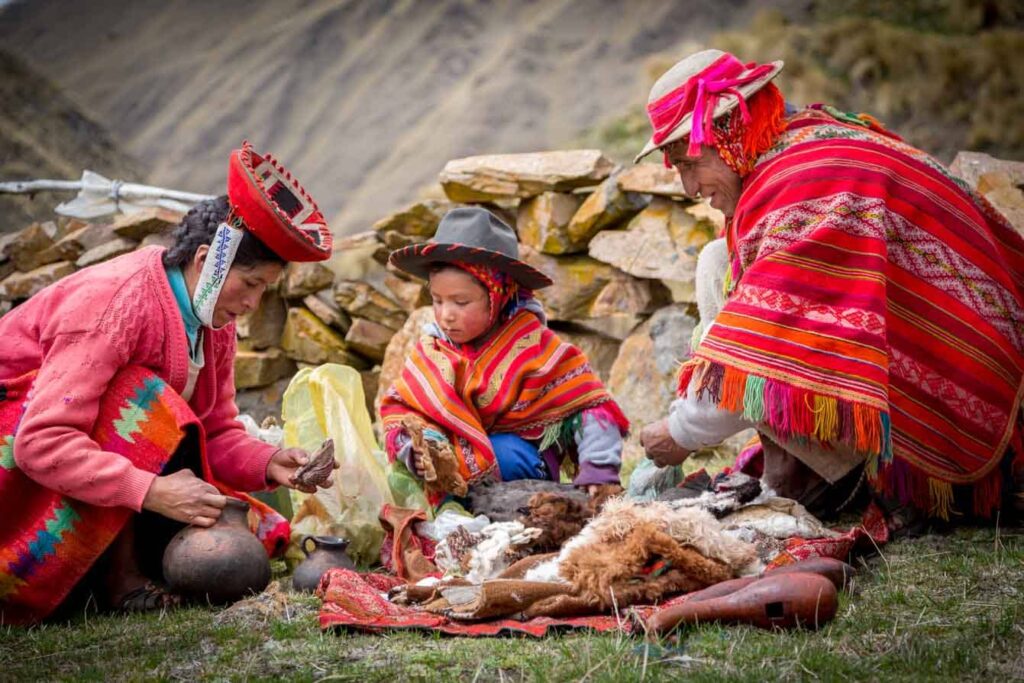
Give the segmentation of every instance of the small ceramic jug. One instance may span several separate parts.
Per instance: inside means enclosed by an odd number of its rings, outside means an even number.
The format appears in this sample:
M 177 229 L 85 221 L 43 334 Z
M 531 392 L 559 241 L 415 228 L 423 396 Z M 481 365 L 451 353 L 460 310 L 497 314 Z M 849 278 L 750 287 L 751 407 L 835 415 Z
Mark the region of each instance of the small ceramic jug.
M 174 536 L 166 548 L 163 559 L 164 577 L 172 591 L 184 596 L 216 604 L 225 604 L 262 591 L 269 583 L 271 572 L 268 556 L 264 546 L 249 529 L 247 518 L 249 507 L 248 503 L 229 497 L 227 503 L 216 523 L 208 528 L 189 526 Z
M 354 564 L 348 556 L 345 550 L 350 542 L 346 539 L 334 536 L 306 536 L 302 539 L 301 547 L 306 556 L 305 560 L 297 567 L 293 575 L 293 588 L 298 591 L 312 592 L 316 589 L 322 576 L 328 569 L 335 568 L 354 569 Z

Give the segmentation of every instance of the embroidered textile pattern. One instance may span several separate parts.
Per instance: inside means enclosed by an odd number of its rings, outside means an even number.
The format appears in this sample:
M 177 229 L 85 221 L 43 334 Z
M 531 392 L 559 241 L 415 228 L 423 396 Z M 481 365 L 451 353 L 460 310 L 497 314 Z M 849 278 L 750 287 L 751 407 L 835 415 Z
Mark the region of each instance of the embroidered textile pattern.
M 240 218 L 230 214 L 226 221 L 218 226 L 195 288 L 193 303 L 196 315 L 205 326 L 212 327 L 214 309 L 243 237 L 244 224 Z
M 132 517 L 133 511 L 126 508 L 96 506 L 73 500 L 35 483 L 18 468 L 13 456 L 15 437 L 36 376 L 34 372 L 5 383 L 5 398 L 0 405 L 0 514 L 4 522 L 0 530 L 0 622 L 7 624 L 29 624 L 38 622 L 55 609 Z M 101 402 L 92 437 L 102 449 L 127 457 L 139 469 L 158 474 L 191 427 L 202 434 L 201 425 L 185 401 L 154 373 L 137 366 L 129 366 L 116 375 Z M 269 507 L 217 484 L 224 493 L 247 499 L 259 518 L 260 537 L 268 551 L 288 542 L 289 530 L 287 522 Z M 207 479 L 211 480 L 200 437 L 200 453 Z
M 841 441 L 867 454 L 869 479 L 878 490 L 946 518 L 952 512 L 952 484 L 974 484 L 974 510 L 984 515 L 998 505 L 1001 475 L 997 465 L 1013 438 L 1024 385 L 1024 242 L 1001 217 L 933 160 L 892 137 L 812 110 L 795 115 L 779 142 L 759 160 L 746 182 L 728 236 L 732 258 L 733 291 L 712 329 L 680 373 L 680 390 L 687 391 L 696 372 L 698 391 L 774 430 L 781 437 L 816 441 L 825 447 Z
M 421 339 L 408 359 L 399 377 L 382 401 L 380 411 L 390 459 L 395 458 L 393 445 L 404 415 L 415 413 L 447 436 L 455 449 L 463 479 L 471 484 L 496 469 L 494 454 L 488 438 L 489 433 L 516 433 L 526 438 L 539 438 L 547 427 L 587 408 L 605 404 L 623 434 L 628 430 L 628 422 L 599 379 L 589 368 L 586 358 L 578 348 L 562 341 L 541 323 L 532 312 L 521 310 L 499 329 L 497 333 L 472 355 L 442 340 L 427 335 Z

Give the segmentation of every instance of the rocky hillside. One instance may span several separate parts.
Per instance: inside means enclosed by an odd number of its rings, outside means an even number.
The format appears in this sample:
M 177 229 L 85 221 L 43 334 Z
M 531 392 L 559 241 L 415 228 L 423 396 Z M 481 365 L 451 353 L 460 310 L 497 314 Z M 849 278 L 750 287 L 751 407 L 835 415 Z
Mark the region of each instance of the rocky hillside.
M 119 149 L 104 129 L 86 115 L 47 79 L 7 52 L 0 50 L 0 180 L 34 178 L 77 179 L 85 167 L 112 178 L 144 179 L 143 167 Z M 0 195 L 0 233 L 19 229 L 32 220 L 44 220 L 52 217 L 53 206 L 68 196 L 40 195 L 35 197 Z
M 173 0 L 165 2 L 34 0 L 13 2 L 0 11 L 0 41 L 63 88 L 108 128 L 114 138 L 151 167 L 150 181 L 193 192 L 215 193 L 223 187 L 226 154 L 245 137 L 278 155 L 306 183 L 339 233 L 363 230 L 381 214 L 414 199 L 449 159 L 474 154 L 566 148 L 581 132 L 643 100 L 649 86 L 644 67 L 651 55 L 684 53 L 723 28 L 746 25 L 759 3 L 742 0 L 631 0 L 559 0 L 504 2 L 465 0 L 319 0 L 255 3 L 244 0 Z M 787 16 L 803 16 L 806 2 L 781 2 Z

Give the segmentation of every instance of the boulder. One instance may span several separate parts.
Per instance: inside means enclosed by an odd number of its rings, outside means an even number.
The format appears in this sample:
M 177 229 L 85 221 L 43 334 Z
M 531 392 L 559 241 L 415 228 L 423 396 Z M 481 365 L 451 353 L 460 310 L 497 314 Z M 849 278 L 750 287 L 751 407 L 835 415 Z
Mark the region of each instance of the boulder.
M 295 373 L 297 369 L 294 361 L 287 357 L 280 348 L 271 348 L 263 351 L 252 351 L 240 350 L 236 352 L 234 363 L 235 385 L 237 389 L 248 389 L 267 386 L 282 378 L 289 377 Z
M 632 192 L 663 196 L 673 198 L 685 197 L 685 192 L 678 174 L 674 168 L 666 168 L 663 164 L 641 163 L 628 168 L 619 175 L 617 180 L 619 189 L 624 192 Z
M 686 305 L 676 304 L 658 310 L 622 343 L 617 357 L 610 371 L 608 388 L 637 430 L 644 425 L 666 416 L 670 405 L 675 396 L 678 367 L 689 354 L 691 337 L 698 322 L 696 315 Z
M 453 207 L 452 203 L 442 200 L 428 199 L 414 204 L 374 223 L 373 230 L 381 234 L 389 232 L 396 232 L 402 235 L 417 237 L 422 241 L 434 235 L 440 220 L 447 211 Z
M 46 287 L 71 274 L 75 271 L 74 265 L 66 261 L 62 261 L 41 266 L 28 272 L 14 272 L 0 283 L 0 299 L 8 301 L 16 301 L 31 297 Z
M 351 326 L 345 337 L 345 341 L 349 348 L 376 362 L 383 361 L 386 349 L 391 338 L 395 335 L 396 331 L 375 322 L 365 319 L 357 318 L 352 321 Z
M 113 232 L 122 237 L 138 242 L 150 234 L 169 233 L 181 222 L 184 214 L 164 208 L 155 207 L 143 209 L 137 212 L 120 216 L 112 225 Z
M 407 279 L 390 272 L 384 279 L 384 283 L 395 299 L 406 311 L 411 312 L 421 307 L 431 305 L 431 299 L 427 285 L 418 279 Z
M 306 296 L 303 300 L 303 304 L 324 323 L 342 333 L 346 333 L 352 324 L 351 318 L 337 306 L 330 291 L 324 290 L 315 294 Z
M 314 365 L 319 365 L 327 362 L 348 365 L 358 370 L 365 369 L 368 364 L 364 359 L 349 350 L 343 338 L 335 331 L 331 329 L 305 308 L 290 308 L 281 342 L 281 347 L 290 359 Z
M 407 315 L 400 305 L 383 294 L 366 282 L 342 280 L 336 283 L 334 293 L 335 300 L 339 306 L 353 317 L 364 318 L 378 323 L 396 331 L 400 329 L 404 323 Z
M 288 264 L 281 285 L 281 295 L 288 299 L 300 299 L 306 296 L 330 287 L 334 281 L 334 274 L 328 267 L 318 262 L 294 262 Z
M 383 243 L 389 252 L 414 244 L 426 241 L 427 238 L 413 235 L 407 235 L 397 231 L 391 230 L 383 233 L 382 236 Z
M 261 424 L 267 417 L 272 417 L 280 422 L 283 396 L 291 380 L 291 376 L 278 380 L 265 387 L 238 391 L 235 396 L 235 402 L 240 412 L 252 416 L 257 424 Z
M 952 172 L 964 180 L 972 187 L 984 193 L 979 186 L 981 176 L 991 173 L 1000 173 L 1008 176 L 1012 185 L 1019 186 L 1024 185 L 1024 161 L 1015 161 L 998 159 L 987 154 L 976 152 L 962 151 L 957 154 L 949 168 Z
M 610 371 L 619 351 L 619 342 L 602 335 L 583 330 L 573 326 L 560 327 L 555 331 L 560 338 L 580 348 L 587 357 L 592 368 L 603 382 L 607 383 L 610 376 Z
M 69 232 L 46 251 L 45 258 L 53 260 L 77 261 L 84 253 L 116 238 L 109 224 L 89 224 L 76 221 L 68 224 Z
M 554 285 L 536 291 L 536 295 L 543 305 L 550 319 L 566 321 L 589 317 L 592 304 L 604 287 L 616 277 L 617 269 L 584 255 L 572 255 L 557 258 L 543 254 L 523 244 L 520 249 L 520 258 L 553 279 Z
M 581 196 L 565 193 L 546 192 L 523 201 L 519 206 L 516 224 L 519 240 L 523 243 L 547 254 L 568 254 L 584 250 L 587 244 L 571 241 L 568 231 L 569 224 L 583 200 Z
M 584 200 L 570 221 L 567 228 L 569 242 L 584 248 L 595 234 L 603 230 L 613 228 L 632 217 L 650 203 L 651 195 L 620 190 L 618 184 L 619 171 L 608 178 Z
M 365 404 L 371 420 L 375 422 L 378 418 L 374 402 L 376 396 L 379 391 L 380 371 L 380 366 L 375 366 L 373 369 L 361 371 L 360 374 L 364 394 Z
M 143 248 L 151 246 L 157 246 L 167 248 L 173 247 L 175 240 L 173 231 L 167 231 L 169 232 L 153 233 L 144 237 L 139 244 L 139 248 Z
M 674 296 L 683 296 L 686 301 L 692 300 L 694 273 L 698 251 L 715 235 L 707 223 L 699 222 L 678 203 L 664 198 L 657 198 L 630 222 L 625 230 L 604 231 L 595 236 L 589 247 L 590 256 L 638 277 L 663 280 L 672 290 Z M 680 285 L 679 289 L 673 288 L 674 283 Z
M 698 220 L 697 222 L 706 224 L 706 228 L 713 231 L 713 235 L 720 235 L 724 229 L 725 225 L 725 217 L 723 212 L 714 208 L 709 204 L 708 200 L 705 199 L 700 201 L 689 204 L 685 206 L 685 211 Z
M 379 386 L 374 403 L 374 414 L 378 410 L 382 397 L 400 373 L 406 359 L 421 337 L 424 325 L 435 321 L 432 307 L 423 307 L 412 312 L 401 329 L 390 340 L 385 351 L 379 377 Z
M 365 278 L 370 271 L 380 269 L 382 263 L 386 262 L 386 258 L 388 251 L 377 232 L 370 230 L 351 235 L 340 237 L 335 241 L 333 254 L 325 264 L 335 274 L 335 280 L 359 280 Z M 383 252 L 385 261 L 375 262 L 378 252 Z
M 287 305 L 277 292 L 266 290 L 263 295 L 258 308 L 249 314 L 240 318 L 237 324 L 237 329 L 239 337 L 248 341 L 252 349 L 258 350 L 279 345 L 287 316 Z
M 547 191 L 564 192 L 575 188 L 596 185 L 610 174 L 614 165 L 598 150 L 572 150 L 529 153 L 476 156 L 448 161 L 438 178 L 448 198 L 454 202 L 478 202 L 505 199 L 532 197 Z
M 1024 235 L 1024 193 L 1021 186 L 1014 183 L 1013 178 L 1009 172 L 1003 171 L 990 171 L 981 174 L 978 179 L 977 191 L 985 197 L 992 205 L 998 211 L 1003 215 L 1018 232 Z
M 671 293 L 659 281 L 638 279 L 617 271 L 611 281 L 600 291 L 590 307 L 588 317 L 574 320 L 577 325 L 619 341 L 624 340 L 644 320 L 653 312 L 671 302 Z
M 27 273 L 49 263 L 58 260 L 58 256 L 50 250 L 63 236 L 58 224 L 52 221 L 40 223 L 34 223 L 23 229 L 14 236 L 5 241 L 3 248 L 3 255 L 13 262 L 17 270 Z
M 116 237 L 108 241 L 88 250 L 81 255 L 75 263 L 76 267 L 80 269 L 94 265 L 133 251 L 137 248 L 138 243 L 132 240 L 121 237 Z

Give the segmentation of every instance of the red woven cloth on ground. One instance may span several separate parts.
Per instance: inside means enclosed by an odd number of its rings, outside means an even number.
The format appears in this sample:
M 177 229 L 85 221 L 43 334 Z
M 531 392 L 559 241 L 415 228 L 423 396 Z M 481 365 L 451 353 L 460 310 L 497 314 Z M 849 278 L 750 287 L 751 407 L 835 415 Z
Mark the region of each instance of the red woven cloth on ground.
M 18 468 L 14 456 L 15 435 L 35 378 L 35 373 L 0 384 L 0 568 L 0 624 L 31 624 L 42 620 L 56 608 L 120 532 L 135 511 L 121 507 L 100 507 L 73 500 L 35 483 Z M 287 521 L 263 503 L 223 487 L 213 479 L 206 457 L 203 428 L 187 403 L 157 375 L 141 367 L 129 366 L 115 376 L 101 402 L 92 437 L 103 450 L 123 455 L 138 468 L 158 474 L 190 430 L 195 430 L 205 477 L 226 494 L 245 499 L 256 514 L 252 523 L 268 551 L 283 550 L 291 533 Z
M 387 591 L 406 582 L 398 578 L 381 574 L 362 574 L 348 569 L 331 569 L 322 579 L 317 592 L 324 602 L 318 619 L 322 629 L 343 627 L 372 632 L 377 632 L 389 629 L 420 629 L 465 636 L 494 636 L 502 634 L 524 634 L 538 637 L 545 636 L 549 628 L 583 628 L 609 632 L 620 627 L 621 620 L 613 616 L 576 617 L 563 619 L 535 618 L 525 621 L 502 619 L 482 621 L 458 621 L 414 607 L 396 605 L 387 599 Z
M 504 634 L 525 634 L 537 637 L 545 636 L 550 629 L 589 629 L 600 632 L 614 631 L 633 632 L 635 620 L 613 615 L 599 615 L 562 618 L 536 617 L 525 621 L 507 618 L 481 621 L 460 621 L 415 607 L 394 604 L 387 599 L 388 591 L 407 582 L 393 575 L 374 573 L 361 573 L 345 569 L 331 569 L 322 579 L 317 594 L 323 601 L 319 619 L 321 629 L 350 628 L 363 631 L 378 632 L 389 629 L 418 629 L 465 636 L 494 636 Z M 847 531 L 838 537 L 814 539 L 791 538 L 784 549 L 766 568 L 779 567 L 803 560 L 824 557 L 847 561 L 853 552 L 869 552 L 888 541 L 888 531 L 880 510 L 872 504 L 865 514 L 863 524 Z M 659 605 L 634 606 L 629 609 L 641 622 L 658 611 L 687 601 L 689 594 L 674 597 Z
M 1015 425 L 1024 389 L 1024 240 L 987 202 L 927 155 L 894 139 L 812 110 L 794 116 L 777 145 L 762 156 L 746 180 L 729 232 L 734 290 L 679 379 L 684 392 L 695 375 L 700 393 L 708 392 L 720 405 L 772 430 L 780 439 L 804 439 L 823 446 L 845 443 L 868 456 L 869 477 L 877 490 L 945 518 L 952 512 L 952 485 L 973 485 L 975 512 L 987 514 L 1000 503 L 1000 461 L 1012 441 L 1021 437 Z

